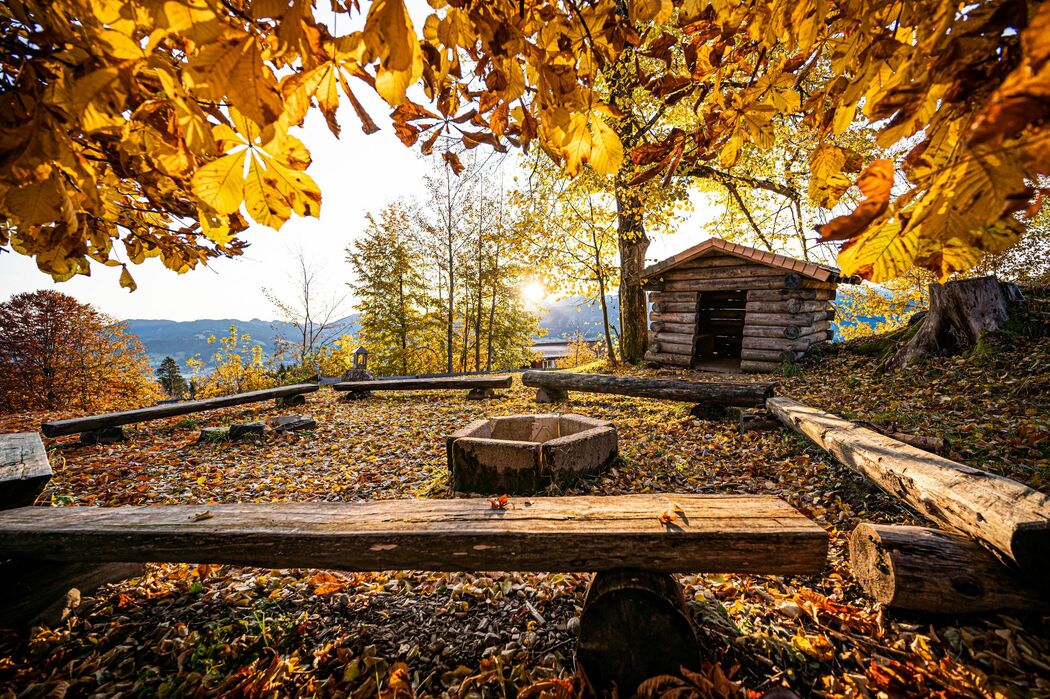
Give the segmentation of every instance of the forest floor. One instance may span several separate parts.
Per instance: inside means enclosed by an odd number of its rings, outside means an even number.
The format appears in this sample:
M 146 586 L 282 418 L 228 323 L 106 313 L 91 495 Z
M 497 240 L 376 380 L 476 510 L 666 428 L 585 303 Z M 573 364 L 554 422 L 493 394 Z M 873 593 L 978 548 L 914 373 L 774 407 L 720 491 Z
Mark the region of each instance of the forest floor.
M 176 696 L 199 695 L 394 697 L 407 681 L 418 696 L 508 696 L 545 679 L 573 680 L 574 635 L 588 575 L 371 573 L 150 564 L 142 577 L 102 588 L 65 622 L 24 635 L 0 632 L 0 696 Z M 868 601 L 851 577 L 846 552 L 847 534 L 861 521 L 920 523 L 913 514 L 799 436 L 785 430 L 739 435 L 734 422 L 698 422 L 682 404 L 574 392 L 558 409 L 615 421 L 623 457 L 613 470 L 566 493 L 619 494 L 646 492 L 758 493 L 780 496 L 825 527 L 833 541 L 828 566 L 821 576 L 788 578 L 735 575 L 682 576 L 686 599 L 701 632 L 712 678 L 721 670 L 755 694 L 786 684 L 803 696 L 1050 697 L 1050 617 L 1011 615 L 934 617 L 884 610 Z M 56 506 L 379 499 L 406 497 L 451 497 L 442 436 L 481 416 L 537 412 L 532 393 L 516 382 L 498 401 L 466 402 L 463 391 L 375 395 L 364 402 L 340 402 L 328 388 L 311 395 L 306 406 L 282 411 L 314 416 L 318 429 L 231 443 L 197 443 L 200 428 L 263 419 L 276 413 L 270 403 L 154 422 L 129 429 L 129 441 L 111 446 L 77 446 L 74 438 L 48 440 L 55 476 L 44 495 Z M 877 373 L 879 342 L 838 344 L 776 379 L 780 393 L 852 419 L 950 440 L 949 457 L 1050 490 L 1050 347 L 1045 300 L 1036 299 L 1026 325 L 996 345 L 983 344 L 966 356 L 934 359 L 890 375 Z M 45 414 L 0 417 L 0 431 L 35 430 Z M 681 371 L 618 368 L 618 372 L 719 381 L 726 377 Z M 707 696 L 729 696 L 731 682 Z

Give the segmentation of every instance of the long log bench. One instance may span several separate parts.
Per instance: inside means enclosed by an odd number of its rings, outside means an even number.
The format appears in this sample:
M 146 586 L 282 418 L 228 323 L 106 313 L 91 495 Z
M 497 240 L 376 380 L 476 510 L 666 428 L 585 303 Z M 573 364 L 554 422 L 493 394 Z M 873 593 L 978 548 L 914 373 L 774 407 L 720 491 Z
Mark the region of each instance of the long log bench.
M 692 413 L 699 417 L 722 417 L 728 407 L 763 407 L 767 399 L 773 396 L 775 384 L 768 382 L 692 382 L 673 379 L 645 378 L 609 375 L 555 372 L 525 371 L 522 376 L 522 385 L 537 388 L 536 401 L 546 403 L 568 400 L 568 391 L 612 394 L 684 402 L 697 404 Z
M 171 403 L 133 410 L 66 419 L 42 423 L 41 430 L 46 437 L 56 437 L 80 433 L 82 441 L 89 442 L 107 430 L 113 430 L 125 425 L 274 399 L 278 407 L 303 404 L 305 394 L 319 390 L 319 384 L 297 384 L 219 397 Z
M 632 687 L 647 676 L 700 665 L 696 636 L 678 584 L 670 574 L 703 572 L 802 575 L 819 573 L 825 565 L 828 543 L 827 532 L 782 501 L 773 497 L 733 495 L 646 494 L 606 497 L 513 498 L 504 509 L 493 508 L 488 499 L 410 500 L 352 503 L 311 503 L 192 505 L 100 508 L 78 507 L 26 507 L 0 512 L 0 558 L 18 561 L 38 581 L 50 567 L 60 576 L 72 565 L 117 565 L 150 561 L 230 564 L 278 568 L 316 567 L 353 571 L 385 570 L 595 572 L 581 618 L 576 657 L 594 685 Z
M 353 397 L 363 397 L 374 391 L 410 391 L 464 389 L 469 389 L 467 399 L 477 399 L 494 397 L 494 390 L 498 388 L 509 388 L 512 384 L 512 376 L 460 376 L 458 377 L 436 377 L 405 379 L 382 379 L 359 381 L 346 381 L 338 383 L 333 386 L 336 391 L 346 392 Z

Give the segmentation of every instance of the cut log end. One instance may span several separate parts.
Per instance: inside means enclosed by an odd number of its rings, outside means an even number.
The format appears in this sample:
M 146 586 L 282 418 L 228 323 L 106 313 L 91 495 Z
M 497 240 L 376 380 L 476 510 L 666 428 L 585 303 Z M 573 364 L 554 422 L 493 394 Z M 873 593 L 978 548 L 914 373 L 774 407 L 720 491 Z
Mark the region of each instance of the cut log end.
M 1021 524 L 1013 534 L 1011 544 L 1014 559 L 1023 570 L 1035 579 L 1046 580 L 1050 577 L 1050 558 L 1048 554 L 1050 550 L 1050 521 Z
M 854 576 L 868 595 L 887 607 L 941 614 L 967 614 L 1008 610 L 1038 611 L 1050 608 L 1050 602 L 1038 584 L 1021 576 L 1003 564 L 991 553 L 966 536 L 924 527 L 861 523 L 852 533 L 849 544 L 850 564 Z
M 577 663 L 594 691 L 599 693 L 616 688 L 619 696 L 632 696 L 641 681 L 660 674 L 679 674 L 681 667 L 696 669 L 700 665 L 699 648 L 695 631 L 684 604 L 680 586 L 671 575 L 637 570 L 614 570 L 595 575 L 588 589 L 580 621 L 580 632 L 577 648 Z

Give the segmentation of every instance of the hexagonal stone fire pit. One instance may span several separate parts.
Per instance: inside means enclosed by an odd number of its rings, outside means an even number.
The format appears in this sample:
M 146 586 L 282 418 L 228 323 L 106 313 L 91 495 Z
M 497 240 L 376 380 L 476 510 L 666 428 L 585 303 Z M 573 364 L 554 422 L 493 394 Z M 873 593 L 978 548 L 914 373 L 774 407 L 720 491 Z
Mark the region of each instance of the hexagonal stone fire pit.
M 599 473 L 615 459 L 618 453 L 617 432 L 611 422 L 570 414 L 541 414 L 499 417 L 477 420 L 447 438 L 448 462 L 455 490 L 499 494 L 503 493 L 530 494 L 542 491 L 550 482 L 563 487 L 582 476 Z

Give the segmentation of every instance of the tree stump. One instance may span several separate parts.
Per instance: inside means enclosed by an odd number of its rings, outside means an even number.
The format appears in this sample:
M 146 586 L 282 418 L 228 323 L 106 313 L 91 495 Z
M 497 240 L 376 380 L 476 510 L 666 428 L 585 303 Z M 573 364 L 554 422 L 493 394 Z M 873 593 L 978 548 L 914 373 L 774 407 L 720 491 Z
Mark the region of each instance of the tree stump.
M 340 401 L 345 402 L 352 402 L 369 398 L 372 394 L 372 391 L 362 390 L 358 391 L 356 390 L 352 390 L 341 393 Z
M 276 432 L 284 432 L 308 429 L 316 429 L 317 425 L 316 421 L 310 416 L 295 415 L 289 416 L 280 416 L 269 418 L 265 423 Z
M 957 354 L 973 347 L 983 335 L 1001 330 L 1008 322 L 1011 308 L 1023 308 L 1024 300 L 1016 284 L 1001 282 L 993 276 L 949 282 L 943 285 L 933 284 L 929 287 L 930 305 L 927 315 L 921 319 L 918 331 L 883 365 L 886 370 L 894 370 L 906 366 L 914 360 L 940 354 Z
M 536 403 L 551 403 L 564 401 L 568 400 L 568 392 L 565 390 L 550 388 L 545 388 L 541 387 L 536 389 Z
M 738 424 L 739 433 L 742 434 L 753 431 L 770 431 L 784 427 L 776 418 L 764 410 L 745 410 L 740 412 Z
M 671 574 L 639 570 L 622 569 L 596 573 L 587 591 L 580 622 L 580 632 L 577 647 L 577 663 L 595 693 L 610 690 L 615 685 L 620 697 L 632 696 L 640 682 L 658 674 L 679 674 L 681 666 L 694 670 L 700 666 L 700 651 L 695 631 L 685 605 L 680 585 Z

